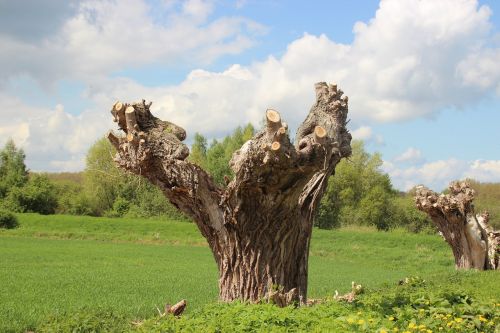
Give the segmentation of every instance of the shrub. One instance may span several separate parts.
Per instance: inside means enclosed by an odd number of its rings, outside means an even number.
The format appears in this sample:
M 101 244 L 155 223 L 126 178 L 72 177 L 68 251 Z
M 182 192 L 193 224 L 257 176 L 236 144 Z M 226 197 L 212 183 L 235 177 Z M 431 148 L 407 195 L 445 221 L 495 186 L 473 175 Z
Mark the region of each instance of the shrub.
M 196 332 L 200 331 L 215 332 L 381 332 L 402 332 L 419 333 L 442 332 L 497 332 L 500 324 L 500 304 L 479 302 L 465 293 L 456 290 L 432 292 L 433 286 L 427 286 L 425 281 L 417 277 L 411 277 L 402 281 L 402 285 L 379 292 L 372 291 L 362 295 L 353 303 L 340 302 L 330 298 L 313 306 L 296 308 L 290 307 L 280 308 L 270 304 L 246 304 L 235 302 L 228 304 L 210 304 L 194 312 L 178 318 L 170 316 L 145 320 L 134 329 L 140 332 Z
M 130 202 L 128 200 L 121 197 L 117 197 L 114 202 L 113 205 L 112 210 L 109 210 L 105 212 L 105 216 L 108 217 L 123 217 L 128 211 L 130 206 Z
M 404 197 L 398 198 L 394 201 L 394 218 L 396 225 L 405 229 L 410 232 L 417 233 L 423 233 L 434 234 L 436 233 L 436 229 L 433 224 L 429 217 L 424 213 L 420 211 L 416 208 L 412 198 L 408 196 Z
M 0 228 L 10 229 L 15 228 L 18 226 L 18 222 L 17 217 L 13 214 L 5 210 L 0 210 Z
M 10 210 L 17 212 L 33 212 L 43 214 L 53 214 L 57 206 L 57 198 L 55 189 L 53 185 L 45 175 L 34 174 L 30 178 L 27 184 L 22 187 L 16 187 L 11 189 L 5 200 L 4 206 L 5 206 Z

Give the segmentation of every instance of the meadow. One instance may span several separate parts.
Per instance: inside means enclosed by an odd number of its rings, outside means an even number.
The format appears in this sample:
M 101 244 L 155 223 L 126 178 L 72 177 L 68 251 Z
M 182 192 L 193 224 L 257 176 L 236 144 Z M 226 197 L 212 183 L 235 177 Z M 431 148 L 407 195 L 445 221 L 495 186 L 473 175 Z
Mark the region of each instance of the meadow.
M 19 214 L 20 228 L 0 231 L 0 332 L 45 331 L 66 331 L 67 317 L 79 324 L 93 320 L 103 313 L 104 323 L 98 331 L 120 331 L 119 327 L 132 327 L 130 323 L 147 321 L 136 329 L 170 331 L 180 329 L 177 323 L 158 323 L 158 308 L 185 298 L 188 302 L 188 308 L 183 320 L 202 318 L 215 309 L 218 313 L 227 313 L 231 320 L 236 320 L 235 312 L 242 314 L 249 309 L 257 313 L 267 306 L 257 309 L 236 304 L 226 309 L 225 305 L 217 304 L 217 273 L 215 263 L 209 250 L 194 224 L 174 221 L 142 219 L 114 219 L 55 215 Z M 350 291 L 351 281 L 362 284 L 368 292 L 368 304 L 381 295 L 394 295 L 399 280 L 412 275 L 426 280 L 425 285 L 416 286 L 425 295 L 439 290 L 473 298 L 487 305 L 485 316 L 490 316 L 486 323 L 496 323 L 497 317 L 487 313 L 500 302 L 499 272 L 455 272 L 451 251 L 438 235 L 412 234 L 403 231 L 379 232 L 370 229 L 354 228 L 329 231 L 316 229 L 312 238 L 309 280 L 309 297 L 318 298 L 331 297 L 337 289 L 340 293 Z M 275 310 L 270 311 L 292 311 L 278 316 L 294 316 L 308 310 Z M 352 310 L 334 304 L 334 309 L 348 313 Z M 357 325 L 357 329 L 370 331 L 370 326 Z M 350 317 L 344 315 L 347 325 Z M 76 331 L 93 331 L 85 328 Z M 110 326 L 105 328 L 106 320 Z

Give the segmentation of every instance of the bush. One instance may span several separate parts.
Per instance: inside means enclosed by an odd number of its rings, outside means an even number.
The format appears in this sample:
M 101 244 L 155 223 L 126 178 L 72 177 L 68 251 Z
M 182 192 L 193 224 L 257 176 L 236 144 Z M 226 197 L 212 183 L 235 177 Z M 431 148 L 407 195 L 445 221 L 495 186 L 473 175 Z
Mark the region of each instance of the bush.
M 30 178 L 27 184 L 22 187 L 18 187 L 12 188 L 5 200 L 4 206 L 10 210 L 17 212 L 33 212 L 43 214 L 52 214 L 56 212 L 57 202 L 56 192 L 53 185 L 45 175 L 34 174 Z
M 57 205 L 56 214 L 83 215 L 95 215 L 91 208 L 90 201 L 87 195 L 83 190 L 83 186 L 78 181 L 78 174 L 75 174 L 76 181 L 72 179 L 66 180 L 51 179 L 54 184 L 58 204 Z M 54 174 L 50 177 L 55 178 Z
M 18 222 L 17 217 L 13 214 L 5 210 L 0 210 L 0 228 L 10 229 L 15 228 L 18 226 Z
M 97 214 L 93 211 L 89 202 L 90 201 L 85 193 L 79 192 L 80 193 L 61 195 L 59 198 L 57 213 L 59 214 L 80 215 L 96 216 Z
M 170 203 L 168 201 L 159 188 L 156 187 L 146 182 L 137 193 L 135 199 L 130 206 L 125 215 L 127 217 L 134 218 L 167 217 L 173 219 L 185 219 L 185 216 Z
M 105 212 L 105 216 L 108 217 L 123 217 L 128 211 L 130 207 L 130 203 L 128 200 L 121 197 L 117 197 L 114 202 L 113 205 L 112 210 L 109 210 Z
M 434 234 L 436 233 L 436 229 L 429 217 L 424 213 L 420 211 L 416 208 L 412 198 L 408 196 L 395 199 L 394 202 L 394 216 L 393 216 L 396 225 L 405 229 L 410 232 L 417 233 L 423 233 Z
M 364 225 L 373 225 L 379 230 L 387 231 L 393 226 L 392 215 L 391 217 L 393 196 L 381 186 L 377 185 L 372 188 L 360 201 L 358 208 L 358 223 Z

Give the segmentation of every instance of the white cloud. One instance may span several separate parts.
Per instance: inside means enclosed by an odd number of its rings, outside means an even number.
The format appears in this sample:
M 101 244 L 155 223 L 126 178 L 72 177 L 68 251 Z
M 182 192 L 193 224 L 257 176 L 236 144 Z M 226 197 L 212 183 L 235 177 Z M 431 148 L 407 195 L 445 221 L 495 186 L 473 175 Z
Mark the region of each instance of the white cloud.
M 498 93 L 500 96 L 500 83 L 499 79 L 500 75 L 500 48 L 495 49 L 488 49 L 483 51 L 483 52 L 471 54 L 459 64 L 457 70 L 458 74 L 462 79 L 464 84 L 473 88 L 478 87 L 482 89 L 490 87 L 496 87 Z
M 416 148 L 410 147 L 404 152 L 400 155 L 398 156 L 394 159 L 396 162 L 400 162 L 417 163 L 422 161 L 423 157 L 422 152 Z
M 479 181 L 488 182 L 500 182 L 500 160 L 483 160 L 465 161 L 454 159 L 447 160 L 440 160 L 427 163 L 420 166 L 415 166 L 404 168 L 398 166 L 388 161 L 384 161 L 382 169 L 389 174 L 395 187 L 404 190 L 408 190 L 416 185 L 422 184 L 431 188 L 437 191 L 443 190 L 451 181 L 460 179 L 471 178 Z
M 500 181 L 500 160 L 476 160 L 471 163 L 470 168 L 467 172 L 466 177 L 472 178 L 477 180 L 486 182 L 489 181 Z
M 1 76 L 4 80 L 20 74 L 29 74 L 43 85 L 61 79 L 75 78 L 83 80 L 91 85 L 96 76 L 104 76 L 131 67 L 139 67 L 146 64 L 171 64 L 183 62 L 205 64 L 224 54 L 236 54 L 253 45 L 252 35 L 263 32 L 263 27 L 255 22 L 241 17 L 222 17 L 212 21 L 208 19 L 213 10 L 213 1 L 193 0 L 185 1 L 179 10 L 176 6 L 168 5 L 153 8 L 141 0 L 114 1 L 108 0 L 101 1 L 87 0 L 80 3 L 75 15 L 67 20 L 55 34 L 35 42 L 18 38 L 16 34 L 0 34 L 0 64 L 4 69 Z
M 113 124 L 107 113 L 85 112 L 77 116 L 65 112 L 63 105 L 56 105 L 54 109 L 34 108 L 30 107 L 15 99 L 8 99 L 12 103 L 8 106 L 14 111 L 10 118 L 5 121 L 9 124 L 0 126 L 0 145 L 4 145 L 9 138 L 13 138 L 16 144 L 25 150 L 27 166 L 34 171 L 74 171 L 83 169 L 85 153 L 92 143 L 104 135 Z M 23 116 L 15 117 L 14 112 Z
M 485 48 L 490 38 L 489 9 L 473 0 L 449 1 L 406 1 L 384 0 L 374 18 L 368 23 L 357 23 L 354 29 L 355 39 L 351 45 L 338 44 L 324 35 L 316 36 L 307 34 L 289 44 L 285 53 L 279 59 L 271 56 L 264 61 L 247 66 L 234 65 L 221 72 L 193 70 L 186 80 L 177 86 L 157 87 L 149 90 L 161 115 L 180 119 L 188 129 L 200 131 L 205 134 L 224 133 L 248 120 L 258 124 L 266 107 L 274 107 L 283 112 L 292 129 L 301 122 L 313 100 L 313 83 L 320 81 L 336 82 L 350 97 L 350 115 L 354 125 L 366 124 L 370 122 L 389 122 L 412 119 L 432 114 L 448 107 L 465 107 L 492 93 L 500 82 L 500 74 L 488 69 L 494 64 L 500 49 Z M 465 64 L 474 62 L 475 57 L 483 59 L 484 65 L 476 64 L 476 71 L 488 72 L 488 77 L 471 73 L 473 67 Z M 354 131 L 355 135 L 368 136 L 368 128 L 361 127 Z M 122 89 L 115 84 L 113 89 L 119 96 L 128 97 L 118 92 Z M 482 78 L 474 88 L 469 88 L 478 78 Z M 200 119 L 204 119 L 203 123 L 194 123 Z
M 261 32 L 262 27 L 253 21 L 237 17 L 227 17 L 209 21 L 214 6 L 209 2 L 194 0 L 178 6 L 178 2 L 169 2 L 163 14 L 152 17 L 150 8 L 140 0 L 118 2 L 89 0 L 82 3 L 73 17 L 65 23 L 59 33 L 38 43 L 29 43 L 9 35 L 0 35 L 0 64 L 4 70 L 2 75 L 9 77 L 21 72 L 28 73 L 44 82 L 69 77 L 82 79 L 88 86 L 84 96 L 96 105 L 79 116 L 73 116 L 63 110 L 41 109 L 36 112 L 48 129 L 40 129 L 34 119 L 9 120 L 0 125 L 2 131 L 28 123 L 27 142 L 33 151 L 52 151 L 40 160 L 73 161 L 75 156 L 82 156 L 90 143 L 105 132 L 110 118 L 107 111 L 115 100 L 129 101 L 144 98 L 152 100 L 155 114 L 184 126 L 191 135 L 196 131 L 212 137 L 218 137 L 249 121 L 259 124 L 266 109 L 272 107 L 280 110 L 293 131 L 302 121 L 314 99 L 313 83 L 320 81 L 336 82 L 349 96 L 351 123 L 358 127 L 354 135 L 373 137 L 369 123 L 406 120 L 431 115 L 445 108 L 464 107 L 498 90 L 500 79 L 498 68 L 500 50 L 490 44 L 490 10 L 473 0 L 407 0 L 384 0 L 373 19 L 366 23 L 358 22 L 354 28 L 354 41 L 348 45 L 336 43 L 324 35 L 306 35 L 290 43 L 281 58 L 273 57 L 245 66 L 235 64 L 220 72 L 212 72 L 202 69 L 194 70 L 179 85 L 147 87 L 124 77 L 110 77 L 111 73 L 140 65 L 178 62 L 185 57 L 201 64 L 223 54 L 239 52 L 252 45 L 252 34 Z M 438 184 L 470 168 L 466 162 L 450 160 L 428 163 L 419 168 L 401 169 L 394 167 L 394 177 L 401 179 L 401 186 L 421 181 Z M 482 163 L 478 173 L 485 174 L 486 164 Z M 31 112 L 23 102 L 20 112 Z M 62 148 L 46 148 L 55 142 Z M 2 103 L 8 99 L 0 95 Z M 84 124 L 97 124 L 90 128 Z
M 367 126 L 362 126 L 352 131 L 352 138 L 358 140 L 367 140 L 371 138 L 373 134 L 372 131 L 371 127 Z

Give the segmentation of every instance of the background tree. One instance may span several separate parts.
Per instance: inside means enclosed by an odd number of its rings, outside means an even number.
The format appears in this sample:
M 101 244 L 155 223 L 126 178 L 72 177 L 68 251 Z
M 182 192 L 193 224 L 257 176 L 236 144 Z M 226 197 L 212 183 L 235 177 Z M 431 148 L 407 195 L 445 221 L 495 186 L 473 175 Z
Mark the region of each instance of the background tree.
M 203 168 L 206 168 L 207 158 L 207 139 L 202 135 L 198 133 L 195 133 L 194 137 L 194 141 L 191 148 L 191 152 L 189 158 L 190 161 L 198 165 Z
M 85 212 L 91 215 L 115 217 L 161 217 L 161 216 L 179 219 L 184 218 L 165 198 L 159 189 L 153 185 L 146 179 L 118 169 L 113 160 L 113 155 L 117 152 L 105 137 L 93 143 L 87 154 L 86 166 L 83 176 L 83 192 L 77 200 L 69 204 L 72 210 Z
M 64 172 L 60 173 L 54 173 L 46 174 L 54 185 L 58 202 L 56 213 L 58 214 L 81 215 L 92 215 L 93 211 L 91 206 L 90 201 L 83 188 L 84 176 L 84 172 L 67 173 L 69 172 Z
M 218 185 L 225 185 L 225 179 L 229 179 L 233 177 L 234 173 L 230 167 L 229 163 L 234 152 L 238 150 L 246 141 L 250 140 L 255 133 L 255 130 L 252 124 L 248 124 L 244 128 L 238 127 L 234 130 L 232 134 L 227 136 L 221 141 L 214 140 L 206 151 L 204 163 L 200 164 L 213 178 Z M 198 147 L 195 135 L 195 144 L 192 148 L 196 155 Z
M 115 147 L 118 153 L 115 159 L 120 167 L 147 178 L 161 189 L 166 197 L 178 208 L 193 219 L 210 246 L 219 270 L 219 297 L 226 301 L 237 299 L 256 301 L 266 297 L 280 304 L 306 299 L 309 246 L 314 216 L 331 174 L 340 160 L 351 153 L 350 143 L 351 137 L 346 128 L 348 99 L 337 86 L 319 82 L 316 87 L 316 100 L 306 119 L 298 129 L 294 146 L 289 140 L 287 127 L 276 110 L 266 110 L 266 128 L 256 134 L 231 156 L 230 164 L 234 177 L 221 186 L 200 167 L 186 160 L 190 151 L 181 141 L 185 139 L 186 133 L 182 128 L 153 116 L 150 111 L 150 105 L 145 102 L 129 105 L 118 102 L 113 106 L 112 113 L 120 128 L 126 133 L 126 137 L 118 137 L 110 131 L 108 138 Z M 220 157 L 225 151 L 218 149 L 213 153 Z M 207 151 L 207 160 L 209 168 L 211 160 Z
M 36 212 L 44 214 L 49 214 L 54 213 L 57 205 L 56 193 L 53 186 L 45 175 L 37 174 L 33 174 L 29 175 L 25 163 L 25 155 L 23 150 L 17 148 L 13 140 L 8 140 L 5 146 L 0 152 L 0 190 L 1 206 L 11 211 L 18 212 Z
M 379 153 L 370 154 L 366 152 L 363 141 L 352 141 L 352 156 L 347 160 L 341 161 L 336 169 L 335 175 L 329 178 L 327 190 L 321 202 L 318 215 L 315 221 L 315 225 L 321 228 L 333 228 L 348 225 L 374 225 L 377 229 L 388 230 L 394 223 L 394 208 L 393 201 L 397 196 L 397 191 L 393 189 L 389 176 L 381 171 L 382 159 Z
M 27 183 L 20 187 L 13 187 L 9 192 L 4 202 L 5 207 L 14 212 L 28 212 L 44 214 L 54 214 L 57 207 L 57 194 L 55 188 L 46 175 L 42 174 L 31 174 Z
M 119 194 L 119 188 L 122 183 L 126 183 L 129 180 L 126 175 L 119 171 L 114 164 L 112 157 L 115 151 L 109 142 L 104 137 L 94 143 L 89 150 L 86 157 L 86 167 L 84 173 L 84 190 L 89 200 L 94 215 L 103 215 L 104 212 L 112 208 L 115 200 Z
M 23 150 L 16 147 L 13 140 L 9 139 L 2 150 L 0 152 L 0 199 L 7 195 L 11 188 L 24 186 L 28 180 L 28 172 L 25 163 L 25 155 Z

